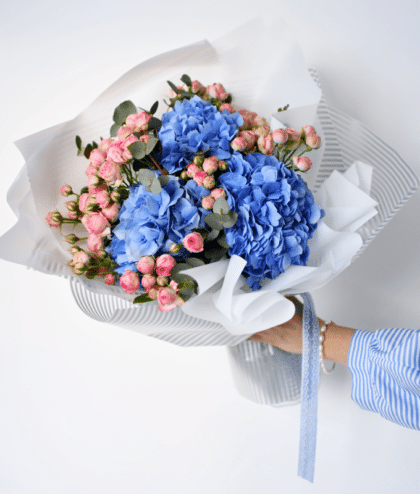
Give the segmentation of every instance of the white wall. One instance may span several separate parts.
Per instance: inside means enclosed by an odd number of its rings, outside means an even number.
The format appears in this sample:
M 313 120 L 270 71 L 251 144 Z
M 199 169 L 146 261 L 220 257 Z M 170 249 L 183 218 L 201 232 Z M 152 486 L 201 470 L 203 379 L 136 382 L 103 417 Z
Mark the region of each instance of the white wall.
M 300 406 L 277 409 L 258 406 L 240 397 L 234 390 L 225 348 L 179 348 L 88 319 L 77 307 L 71 295 L 68 282 L 1 261 L 0 388 L 0 494 L 75 493 L 85 494 L 177 493 L 191 494 L 316 493 L 420 493 L 420 432 L 404 429 L 360 408 L 350 400 L 351 376 L 344 366 L 322 379 L 319 397 L 319 423 L 315 484 L 310 484 L 297 477 Z M 217 0 L 203 4 L 185 0 L 158 2 L 63 1 L 41 2 L 17 1 L 3 5 L 0 20 L 1 53 L 0 132 L 1 181 L 0 186 L 1 234 L 16 222 L 6 203 L 5 193 L 23 163 L 12 141 L 75 116 L 123 72 L 152 55 L 206 37 L 212 39 L 260 13 L 267 20 L 282 16 L 294 30 L 309 66 L 317 68 L 328 103 L 360 120 L 398 152 L 420 176 L 418 125 L 419 107 L 420 4 L 415 0 L 389 1 L 302 1 L 268 0 L 264 3 L 244 0 L 236 6 Z M 420 197 L 417 193 L 353 265 L 335 280 L 313 294 L 319 315 L 349 326 L 370 329 L 398 326 L 419 329 L 420 271 L 419 255 L 420 225 Z

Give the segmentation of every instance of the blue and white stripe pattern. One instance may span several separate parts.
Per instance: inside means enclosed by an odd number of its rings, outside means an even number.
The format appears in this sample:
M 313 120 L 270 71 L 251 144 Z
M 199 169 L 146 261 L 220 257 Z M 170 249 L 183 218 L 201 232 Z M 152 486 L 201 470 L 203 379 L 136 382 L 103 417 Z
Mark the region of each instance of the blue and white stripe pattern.
M 364 409 L 378 413 L 383 417 L 405 427 L 420 430 L 420 330 L 415 331 L 407 329 L 394 328 L 378 330 L 374 332 L 358 330 L 353 335 L 349 352 L 347 364 L 352 374 L 352 399 Z

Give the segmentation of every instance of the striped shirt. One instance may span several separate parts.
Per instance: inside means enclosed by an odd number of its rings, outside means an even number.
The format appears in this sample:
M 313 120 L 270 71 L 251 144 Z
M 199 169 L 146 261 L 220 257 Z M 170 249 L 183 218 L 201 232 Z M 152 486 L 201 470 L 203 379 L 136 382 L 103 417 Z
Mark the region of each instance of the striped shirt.
M 410 428 L 420 430 L 420 330 L 415 331 L 406 329 L 392 328 L 373 331 L 356 330 L 352 338 L 347 363 L 352 375 L 352 398 L 358 405 L 367 410 L 379 413 L 383 417 L 400 425 Z

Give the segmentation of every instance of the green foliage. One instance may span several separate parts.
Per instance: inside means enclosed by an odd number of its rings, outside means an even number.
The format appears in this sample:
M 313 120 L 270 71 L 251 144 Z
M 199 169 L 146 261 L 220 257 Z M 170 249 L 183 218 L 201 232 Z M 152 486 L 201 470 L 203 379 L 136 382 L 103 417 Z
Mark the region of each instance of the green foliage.
M 124 102 L 119 105 L 118 105 L 114 111 L 113 120 L 115 123 L 120 125 L 120 126 L 124 124 L 127 117 L 132 114 L 136 114 L 137 113 L 137 109 L 135 105 L 130 101 L 124 101 Z
M 137 297 L 133 300 L 133 304 L 141 303 L 145 303 L 153 301 L 153 299 L 149 297 L 150 296 L 146 293 L 143 294 Z
M 152 106 L 149 112 L 149 114 L 153 115 L 157 111 L 159 103 L 157 100 Z
M 192 82 L 190 77 L 186 74 L 184 74 L 183 76 L 182 74 L 181 81 L 184 83 L 189 87 L 193 86 L 192 85 Z

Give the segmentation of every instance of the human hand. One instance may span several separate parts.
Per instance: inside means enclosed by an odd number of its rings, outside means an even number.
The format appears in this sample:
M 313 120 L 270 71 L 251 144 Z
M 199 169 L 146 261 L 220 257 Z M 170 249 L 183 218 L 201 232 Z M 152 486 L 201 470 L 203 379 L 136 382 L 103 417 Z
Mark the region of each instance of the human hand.
M 285 323 L 257 333 L 250 337 L 249 340 L 257 342 L 269 344 L 277 347 L 280 349 L 290 353 L 302 353 L 302 329 L 303 305 L 299 300 L 294 297 L 286 297 L 294 303 L 295 307 L 295 313 L 293 317 Z

